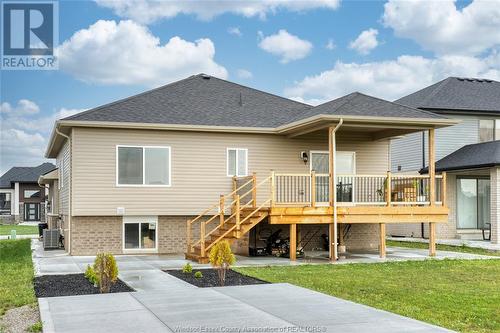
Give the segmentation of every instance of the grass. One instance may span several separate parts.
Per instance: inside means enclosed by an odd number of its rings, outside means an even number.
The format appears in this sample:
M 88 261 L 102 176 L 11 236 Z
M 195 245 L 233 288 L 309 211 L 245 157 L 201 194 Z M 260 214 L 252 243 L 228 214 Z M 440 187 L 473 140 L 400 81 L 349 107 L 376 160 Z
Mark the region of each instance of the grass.
M 500 256 L 500 251 L 489 250 L 478 248 L 474 248 L 463 245 L 461 246 L 446 245 L 440 244 L 436 244 L 437 250 L 446 251 L 467 253 L 483 255 L 496 256 Z M 410 248 L 425 249 L 429 249 L 429 243 L 416 242 L 396 241 L 388 240 L 386 242 L 387 246 L 404 247 Z
M 0 235 L 9 235 L 11 234 L 11 230 L 16 230 L 17 235 L 38 235 L 38 226 L 34 226 L 16 225 L 0 225 Z
M 31 256 L 30 239 L 23 239 L 19 240 L 4 240 L 0 241 L 0 317 L 9 309 L 22 306 L 28 304 L 36 304 L 36 299 L 33 287 L 33 280 L 34 274 Z
M 373 264 L 317 265 L 310 265 L 279 267 L 261 267 L 235 268 L 241 273 L 271 282 L 286 282 L 352 301 L 406 316 L 461 332 L 500 332 L 500 260 L 491 259 L 489 260 L 436 260 L 392 262 Z

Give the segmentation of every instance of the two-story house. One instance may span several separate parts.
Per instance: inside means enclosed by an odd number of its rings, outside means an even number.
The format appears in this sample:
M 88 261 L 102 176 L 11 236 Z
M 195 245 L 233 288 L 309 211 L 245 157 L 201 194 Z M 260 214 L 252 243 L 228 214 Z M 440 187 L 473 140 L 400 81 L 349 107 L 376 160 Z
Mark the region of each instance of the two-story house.
M 483 229 L 491 229 L 491 241 L 498 244 L 500 236 L 498 209 L 499 208 L 500 174 L 499 164 L 500 156 L 500 117 L 500 82 L 492 80 L 450 77 L 446 79 L 400 99 L 396 103 L 407 105 L 459 120 L 457 125 L 436 130 L 436 171 L 447 172 L 447 205 L 450 209 L 449 222 L 438 226 L 437 238 L 483 239 Z M 392 171 L 408 173 L 426 172 L 429 164 L 426 153 L 427 138 L 425 133 L 414 133 L 391 141 Z M 420 237 L 427 237 L 427 227 L 423 224 L 392 225 L 388 230 L 388 235 Z
M 56 168 L 52 163 L 44 163 L 34 167 L 13 167 L 3 174 L 0 178 L 0 223 L 40 222 L 45 222 L 46 212 L 46 190 L 38 185 L 37 180 L 40 175 Z

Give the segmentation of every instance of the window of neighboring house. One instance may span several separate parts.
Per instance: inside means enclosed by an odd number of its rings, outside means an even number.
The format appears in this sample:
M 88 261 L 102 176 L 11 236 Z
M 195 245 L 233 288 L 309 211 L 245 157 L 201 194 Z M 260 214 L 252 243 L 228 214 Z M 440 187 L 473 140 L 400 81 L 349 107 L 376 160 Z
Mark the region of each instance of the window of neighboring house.
M 124 250 L 155 250 L 157 247 L 157 216 L 147 216 L 143 217 L 137 216 L 124 216 L 123 219 L 124 224 L 123 233 L 123 242 Z
M 241 148 L 227 148 L 227 176 L 239 176 L 239 177 L 248 175 L 248 150 Z
M 0 215 L 11 215 L 11 193 L 0 193 Z
M 32 198 L 40 198 L 41 196 L 41 190 L 24 190 L 24 197 L 25 199 Z
M 496 119 L 495 122 L 495 140 L 500 140 L 500 119 Z
M 157 147 L 117 146 L 117 185 L 148 186 L 170 186 L 171 182 L 170 147 Z
M 479 120 L 479 142 L 484 142 L 491 141 L 495 140 L 495 120 L 489 119 L 483 119 Z

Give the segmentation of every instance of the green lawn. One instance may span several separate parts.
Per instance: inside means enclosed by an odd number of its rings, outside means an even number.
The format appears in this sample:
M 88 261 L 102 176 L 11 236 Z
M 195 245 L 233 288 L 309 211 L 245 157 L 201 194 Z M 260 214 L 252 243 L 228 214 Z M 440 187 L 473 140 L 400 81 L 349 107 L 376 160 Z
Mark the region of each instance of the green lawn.
M 28 304 L 36 303 L 36 300 L 33 287 L 33 278 L 34 274 L 31 256 L 30 239 L 23 239 L 21 240 L 4 240 L 0 241 L 0 317 L 4 314 L 6 310 Z
M 393 262 L 374 264 L 313 265 L 279 267 L 262 267 L 236 268 L 239 272 L 271 282 L 287 282 L 324 293 L 389 311 L 462 332 L 500 332 L 500 260 L 436 260 Z
M 38 235 L 38 227 L 36 226 L 30 226 L 10 225 L 0 225 L 0 235 L 9 235 L 11 234 L 11 230 L 15 229 L 18 236 L 19 235 Z
M 467 253 L 494 256 L 500 256 L 500 251 L 493 251 L 484 249 L 468 247 L 469 246 L 457 246 L 437 244 L 436 245 L 437 250 Z M 417 242 L 391 241 L 389 240 L 386 242 L 387 246 L 405 247 L 409 248 L 428 249 L 429 247 L 428 243 Z

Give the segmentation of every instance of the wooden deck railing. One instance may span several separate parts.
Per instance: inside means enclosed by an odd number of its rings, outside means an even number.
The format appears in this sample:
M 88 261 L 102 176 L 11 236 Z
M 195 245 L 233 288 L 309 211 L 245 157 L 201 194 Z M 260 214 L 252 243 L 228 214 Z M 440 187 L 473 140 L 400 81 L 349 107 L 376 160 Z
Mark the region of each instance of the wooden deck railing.
M 382 175 L 340 175 L 336 176 L 337 205 L 430 205 L 430 177 L 426 175 L 407 175 L 393 174 L 389 173 Z M 308 205 L 312 206 L 328 204 L 330 193 L 329 174 L 318 174 L 312 172 L 304 174 L 272 173 L 273 181 L 271 182 L 275 185 L 273 201 L 277 205 Z M 445 197 L 446 174 L 435 175 L 435 204 L 441 205 Z
M 218 241 L 234 231 L 239 232 L 242 224 L 250 218 L 264 206 L 269 205 L 271 201 L 270 198 L 257 207 L 257 189 L 261 187 L 266 183 L 270 182 L 271 176 L 267 177 L 258 184 L 255 172 L 252 176 L 244 177 L 233 177 L 233 191 L 225 195 L 220 195 L 219 202 L 214 204 L 192 219 L 187 221 L 187 252 L 192 254 L 195 246 L 200 245 L 200 257 L 205 257 L 207 251 Z M 207 246 L 206 240 L 218 230 L 225 230 L 225 232 Z M 193 241 L 193 227 L 199 223 L 199 234 L 196 241 Z M 241 211 L 246 208 L 256 208 L 252 211 L 241 220 Z M 226 224 L 231 221 L 235 223 L 229 229 L 223 229 Z M 231 213 L 226 214 L 227 210 Z

